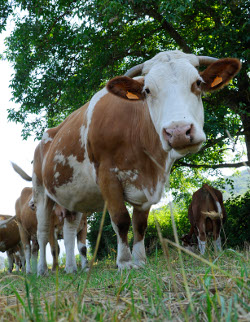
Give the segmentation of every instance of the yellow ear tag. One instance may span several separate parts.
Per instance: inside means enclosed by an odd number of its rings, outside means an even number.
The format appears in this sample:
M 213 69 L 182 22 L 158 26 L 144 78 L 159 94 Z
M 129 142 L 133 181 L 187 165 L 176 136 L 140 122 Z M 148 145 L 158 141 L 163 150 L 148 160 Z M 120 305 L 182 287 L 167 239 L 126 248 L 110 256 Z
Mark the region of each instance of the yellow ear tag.
M 214 80 L 211 85 L 211 87 L 214 87 L 222 82 L 222 77 L 217 76 Z
M 127 91 L 127 94 L 126 95 L 128 99 L 136 100 L 140 98 L 136 95 L 132 93 Z

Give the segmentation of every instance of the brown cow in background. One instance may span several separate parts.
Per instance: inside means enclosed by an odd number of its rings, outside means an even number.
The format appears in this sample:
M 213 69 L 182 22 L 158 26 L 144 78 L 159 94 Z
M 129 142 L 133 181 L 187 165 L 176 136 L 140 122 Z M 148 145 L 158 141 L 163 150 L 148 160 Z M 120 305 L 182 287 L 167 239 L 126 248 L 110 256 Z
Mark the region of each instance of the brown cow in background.
M 192 201 L 189 207 L 188 212 L 188 217 L 190 221 L 191 225 L 190 232 L 186 235 L 181 238 L 183 242 L 184 246 L 190 248 L 192 245 L 192 237 L 194 232 L 197 237 L 199 249 L 202 255 L 205 253 L 206 243 L 206 237 L 208 233 L 212 233 L 215 250 L 221 250 L 221 243 L 220 232 L 222 224 L 226 221 L 226 212 L 223 203 L 223 198 L 222 193 L 218 190 L 212 187 L 205 183 L 202 187 L 193 194 Z
M 8 259 L 9 266 L 8 271 L 11 273 L 13 269 L 13 265 L 15 262 L 16 266 L 16 269 L 18 272 L 20 268 L 24 269 L 25 263 L 25 259 L 22 245 L 21 243 L 19 231 L 17 223 L 13 216 L 6 215 L 0 215 L 0 220 L 1 224 L 0 229 L 0 249 L 1 253 L 6 251 Z
M 27 187 L 22 190 L 20 197 L 17 200 L 15 205 L 16 213 L 16 217 L 25 254 L 26 262 L 26 274 L 31 272 L 30 260 L 31 258 L 33 270 L 37 271 L 37 260 L 39 247 L 37 239 L 37 221 L 35 209 L 35 206 L 32 199 L 32 188 Z M 59 246 L 57 240 L 63 238 L 63 230 L 65 209 L 55 204 L 51 217 L 51 225 L 49 228 L 49 240 L 53 262 L 52 271 L 55 271 L 56 267 L 58 264 Z M 87 217 L 83 215 L 78 228 L 77 233 L 78 248 L 81 258 L 82 269 L 85 267 L 87 262 L 86 257 L 86 245 L 87 223 Z M 74 249 L 73 254 L 74 256 Z

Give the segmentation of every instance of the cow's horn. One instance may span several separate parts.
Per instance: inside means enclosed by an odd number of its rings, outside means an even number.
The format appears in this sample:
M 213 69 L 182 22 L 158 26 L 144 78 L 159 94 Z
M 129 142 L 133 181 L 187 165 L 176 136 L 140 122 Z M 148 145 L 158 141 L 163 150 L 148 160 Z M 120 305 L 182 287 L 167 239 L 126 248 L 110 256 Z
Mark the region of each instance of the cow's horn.
M 140 75 L 142 71 L 144 63 L 143 65 L 143 63 L 138 65 L 137 65 L 128 70 L 125 74 L 125 76 L 130 77 L 134 77 Z
M 199 64 L 200 66 L 205 65 L 205 66 L 209 65 L 214 62 L 218 60 L 217 58 L 206 56 L 198 56 L 199 62 Z

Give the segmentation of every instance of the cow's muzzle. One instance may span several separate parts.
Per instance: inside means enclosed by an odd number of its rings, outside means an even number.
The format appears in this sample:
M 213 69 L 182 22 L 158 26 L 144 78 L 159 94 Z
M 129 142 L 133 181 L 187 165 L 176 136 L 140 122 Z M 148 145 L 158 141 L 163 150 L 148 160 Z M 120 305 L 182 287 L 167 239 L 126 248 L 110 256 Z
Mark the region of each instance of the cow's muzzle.
M 179 123 L 174 123 L 174 124 L 168 127 L 163 129 L 163 136 L 165 140 L 166 140 L 170 147 L 178 151 L 181 150 L 185 150 L 187 149 L 191 151 L 189 152 L 193 152 L 193 150 L 199 150 L 199 148 L 204 140 L 205 139 L 197 137 L 196 132 L 195 126 L 193 124 Z

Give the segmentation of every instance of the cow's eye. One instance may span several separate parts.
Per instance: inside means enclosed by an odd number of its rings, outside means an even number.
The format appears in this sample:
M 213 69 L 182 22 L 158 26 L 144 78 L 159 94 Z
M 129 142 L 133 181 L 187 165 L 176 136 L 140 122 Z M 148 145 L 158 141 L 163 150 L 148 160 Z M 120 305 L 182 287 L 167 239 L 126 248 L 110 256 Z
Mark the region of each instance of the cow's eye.
M 197 86 L 199 87 L 201 84 L 201 80 L 199 78 L 196 82 Z
M 150 92 L 149 88 L 146 88 L 145 91 L 148 95 Z

